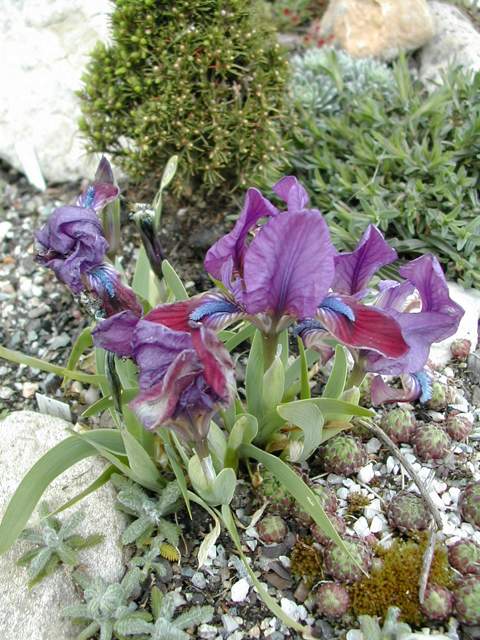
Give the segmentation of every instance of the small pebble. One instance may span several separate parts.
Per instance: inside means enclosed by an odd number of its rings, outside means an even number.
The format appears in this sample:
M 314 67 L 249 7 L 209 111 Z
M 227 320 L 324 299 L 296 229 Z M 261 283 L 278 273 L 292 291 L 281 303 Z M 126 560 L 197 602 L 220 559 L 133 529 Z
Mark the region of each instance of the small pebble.
M 374 476 L 373 463 L 370 463 L 360 469 L 357 475 L 358 479 L 362 482 L 366 484 L 370 483 Z
M 195 573 L 194 573 L 191 579 L 192 585 L 201 590 L 205 589 L 207 585 L 206 579 L 202 572 L 197 572 Z
M 242 578 L 234 583 L 231 588 L 231 600 L 234 602 L 243 602 L 246 598 L 250 589 L 250 585 L 246 578 Z

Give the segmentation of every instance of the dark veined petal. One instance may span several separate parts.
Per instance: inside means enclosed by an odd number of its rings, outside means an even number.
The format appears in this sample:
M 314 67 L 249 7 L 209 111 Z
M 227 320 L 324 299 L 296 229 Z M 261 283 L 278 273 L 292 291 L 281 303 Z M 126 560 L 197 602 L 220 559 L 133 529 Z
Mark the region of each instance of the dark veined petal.
M 385 312 L 370 306 L 363 305 L 354 298 L 345 296 L 330 296 L 322 302 L 317 311 L 317 318 L 328 331 L 341 342 L 352 347 L 370 349 L 393 358 L 404 355 L 408 351 L 408 346 L 404 340 L 400 326 L 395 319 Z
M 190 332 L 192 327 L 190 316 L 202 303 L 204 296 L 202 295 L 169 304 L 164 304 L 157 307 L 145 315 L 145 320 L 157 324 L 163 325 L 173 330 L 177 331 Z
M 353 252 L 335 255 L 335 277 L 332 287 L 335 292 L 348 295 L 353 295 L 362 292 L 368 285 L 373 275 L 382 267 L 398 259 L 396 251 L 388 245 L 380 231 L 373 225 L 369 225 L 365 231 L 357 247 Z
M 278 196 L 287 204 L 289 211 L 297 211 L 305 209 L 309 201 L 309 197 L 305 189 L 294 176 L 285 176 L 274 185 L 272 191 Z
M 423 403 L 428 401 L 431 396 L 431 382 L 427 373 L 423 371 L 413 374 L 406 374 L 401 376 L 402 389 L 394 388 L 386 384 L 381 375 L 375 376 L 371 386 L 371 396 L 372 404 L 375 405 L 398 402 L 412 402 L 419 400 Z
M 243 258 L 246 248 L 246 239 L 248 234 L 255 226 L 261 218 L 276 215 L 278 211 L 269 200 L 264 197 L 256 188 L 247 190 L 243 209 L 232 231 L 221 238 L 210 248 L 206 255 L 204 263 L 206 271 L 216 279 L 222 282 L 228 289 L 231 284 L 230 279 L 237 273 L 241 273 Z
M 171 362 L 162 380 L 139 394 L 129 405 L 147 430 L 153 430 L 172 419 L 175 414 L 181 395 L 195 380 L 201 373 L 201 367 L 197 359 L 192 356 L 192 351 L 182 351 Z
M 120 357 L 132 357 L 133 353 L 132 343 L 133 333 L 136 326 L 139 321 L 139 317 L 130 310 L 126 310 L 119 313 L 104 320 L 99 323 L 92 333 L 95 346 L 114 353 Z
M 161 380 L 165 375 L 171 363 L 180 352 L 188 351 L 192 359 L 197 361 L 196 369 L 201 366 L 193 346 L 192 340 L 189 333 L 172 330 L 163 325 L 151 322 L 146 319 L 141 319 L 135 329 L 132 342 L 134 358 L 139 367 L 139 379 L 141 389 L 147 389 Z
M 248 314 L 268 313 L 277 317 L 287 315 L 298 318 L 313 317 L 317 306 L 327 293 L 333 277 L 334 267 L 333 257 L 335 250 L 331 242 L 328 227 L 319 213 L 313 210 L 281 214 L 270 220 L 262 227 L 248 248 L 244 258 L 245 307 Z
M 321 354 L 321 361 L 324 365 L 334 354 L 334 350 L 330 345 L 325 342 L 325 338 L 329 337 L 329 334 L 318 320 L 307 319 L 298 323 L 293 332 L 295 336 L 300 336 L 306 349 L 311 349 Z
M 228 404 L 231 400 L 234 383 L 234 366 L 231 357 L 229 353 L 223 344 L 211 330 L 202 326 L 192 331 L 192 342 L 199 358 L 203 366 L 204 376 L 207 383 L 217 395 L 221 401 Z

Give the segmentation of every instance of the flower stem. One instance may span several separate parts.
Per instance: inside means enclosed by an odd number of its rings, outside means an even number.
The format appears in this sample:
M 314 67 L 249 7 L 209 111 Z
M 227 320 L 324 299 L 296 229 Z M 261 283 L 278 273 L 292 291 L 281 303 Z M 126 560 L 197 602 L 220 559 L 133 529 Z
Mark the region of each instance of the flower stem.
M 206 457 L 200 457 L 200 461 L 202 468 L 204 474 L 208 484 L 211 485 L 216 479 L 216 473 L 213 464 L 212 459 L 210 455 Z
M 263 352 L 264 368 L 266 372 L 273 362 L 276 356 L 278 343 L 278 334 L 268 334 L 262 333 Z

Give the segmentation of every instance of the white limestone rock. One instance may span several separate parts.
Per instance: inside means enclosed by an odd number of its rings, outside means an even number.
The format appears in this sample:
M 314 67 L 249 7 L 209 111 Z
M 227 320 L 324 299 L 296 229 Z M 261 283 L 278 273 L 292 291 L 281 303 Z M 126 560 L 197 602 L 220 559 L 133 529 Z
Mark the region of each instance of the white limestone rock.
M 450 65 L 461 66 L 466 70 L 475 72 L 480 70 L 480 34 L 473 25 L 467 15 L 454 5 L 434 0 L 428 3 L 434 20 L 435 35 L 420 51 L 419 56 L 420 70 L 419 77 L 430 90 L 442 83 L 442 74 Z
M 6 554 L 0 557 L 0 625 L 2 640 L 72 640 L 80 630 L 60 615 L 66 605 L 77 603 L 80 599 L 66 568 L 60 568 L 30 591 L 27 586 L 28 577 L 25 568 L 16 566 L 15 561 L 29 548 L 23 543 L 17 543 Z M 0 423 L 0 519 L 3 514 L 10 498 L 26 473 L 40 457 L 68 435 L 64 429 L 69 425 L 62 420 L 31 412 L 14 412 Z M 125 516 L 114 509 L 115 493 L 111 485 L 107 484 L 67 512 L 71 513 L 76 509 L 82 509 L 86 515 L 77 532 L 85 536 L 95 533 L 101 533 L 106 537 L 101 544 L 81 552 L 82 566 L 89 575 L 101 577 L 107 581 L 115 581 L 121 578 L 125 569 L 123 553 L 119 538 L 126 525 Z M 103 472 L 104 465 L 101 460 L 88 458 L 68 470 L 53 482 L 43 496 L 52 508 L 57 508 L 84 489 Z M 37 519 L 34 515 L 29 525 L 34 526 Z
M 98 40 L 106 40 L 108 36 L 108 16 L 113 4 L 108 0 L 4 0 L 0 14 L 0 61 L 0 157 L 21 171 L 31 173 L 24 158 L 36 156 L 43 176 L 50 181 L 74 180 L 89 175 L 97 161 L 87 157 L 77 124 L 80 113 L 79 102 L 75 92 L 81 88 L 81 78 L 90 53 Z
M 458 338 L 470 340 L 473 350 L 477 342 L 478 326 L 478 322 L 480 315 L 480 292 L 473 289 L 466 289 L 457 283 L 449 282 L 448 285 L 451 298 L 462 307 L 466 311 L 455 334 L 442 342 L 433 344 L 430 353 L 430 361 L 434 366 L 439 368 L 444 366 L 451 358 L 450 345 Z

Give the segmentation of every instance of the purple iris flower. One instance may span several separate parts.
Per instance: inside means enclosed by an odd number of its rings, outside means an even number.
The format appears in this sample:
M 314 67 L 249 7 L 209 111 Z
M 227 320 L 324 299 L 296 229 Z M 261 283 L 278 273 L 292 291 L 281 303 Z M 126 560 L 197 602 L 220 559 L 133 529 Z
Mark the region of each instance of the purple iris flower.
M 244 208 L 232 231 L 216 242 L 207 253 L 205 260 L 206 269 L 219 285 L 219 291 L 187 301 L 161 307 L 155 310 L 153 320 L 181 330 L 188 330 L 189 323 L 201 322 L 215 329 L 222 328 L 235 321 L 246 317 L 267 335 L 274 335 L 295 321 L 301 321 L 298 332 L 314 329 L 325 335 L 329 333 L 350 346 L 372 348 L 387 356 L 400 356 L 407 350 L 399 326 L 391 316 L 378 309 L 364 306 L 352 294 L 351 288 L 340 282 L 340 270 L 337 253 L 331 242 L 327 225 L 318 210 L 308 208 L 308 195 L 295 177 L 288 176 L 278 182 L 272 189 L 287 205 L 287 210 L 281 212 L 256 189 L 247 190 Z M 355 276 L 356 285 L 363 285 L 371 265 Z M 337 277 L 339 292 L 332 295 L 331 289 Z M 389 249 L 389 257 L 397 255 Z
M 229 353 L 213 332 L 206 327 L 199 325 L 188 332 L 176 331 L 147 319 L 139 319 L 128 310 L 103 321 L 94 331 L 95 344 L 119 355 L 133 357 L 139 368 L 140 393 L 130 405 L 147 430 L 152 430 L 164 426 L 172 428 L 186 441 L 197 446 L 206 438 L 211 418 L 218 409 L 229 405 L 233 397 L 234 381 L 234 367 Z
M 272 190 L 287 204 L 287 211 L 281 212 L 256 189 L 248 189 L 243 210 L 232 231 L 216 242 L 207 253 L 205 260 L 206 271 L 218 282 L 220 291 L 183 304 L 184 318 L 180 320 L 180 305 L 171 310 L 179 319 L 179 328 L 187 327 L 189 321 L 200 322 L 217 329 L 246 316 L 266 334 L 276 334 L 294 320 L 312 314 L 327 292 L 334 273 L 334 250 L 327 226 L 318 210 L 307 208 L 308 197 L 305 191 L 294 177 L 286 177 L 276 184 Z M 165 309 L 161 313 L 167 315 L 169 310 Z
M 113 175 L 108 161 L 102 157 L 94 181 L 79 197 L 76 205 L 63 206 L 54 210 L 45 225 L 36 235 L 38 244 L 37 261 L 55 272 L 58 279 L 64 283 L 76 294 L 87 291 L 100 301 L 104 314 L 111 315 L 125 309 L 131 309 L 139 316 L 142 310 L 132 290 L 123 284 L 119 274 L 104 260 L 109 246 L 104 236 L 101 222 L 97 214 L 103 207 L 118 196 L 120 190 L 113 183 Z
M 399 268 L 399 273 L 405 280 L 401 283 L 390 281 L 381 281 L 378 286 L 379 292 L 371 306 L 356 303 L 363 314 L 366 309 L 381 313 L 393 320 L 400 329 L 406 347 L 401 354 L 386 353 L 376 348 L 370 348 L 363 338 L 357 342 L 365 344 L 355 354 L 357 362 L 364 372 L 402 376 L 403 390 L 391 390 L 391 401 L 410 400 L 428 397 L 429 385 L 424 369 L 432 343 L 442 340 L 455 333 L 464 311 L 460 306 L 451 300 L 445 278 L 438 260 L 433 255 L 424 255 Z M 394 261 L 397 255 L 385 241 L 378 229 L 371 224 L 365 232 L 358 246 L 353 252 L 335 256 L 336 269 L 331 297 L 339 305 L 344 303 L 355 312 L 353 300 L 357 301 L 373 293 L 367 286 L 378 269 Z M 307 345 L 314 348 L 321 346 L 326 335 L 325 329 L 348 345 L 355 346 L 342 335 L 354 329 L 344 309 L 344 319 L 339 322 L 338 316 L 331 318 L 326 317 L 327 311 L 322 311 L 322 325 L 311 324 L 304 327 L 302 335 Z M 373 383 L 372 396 L 375 402 L 387 401 L 388 388 L 381 378 Z M 360 324 L 367 329 L 367 323 Z

